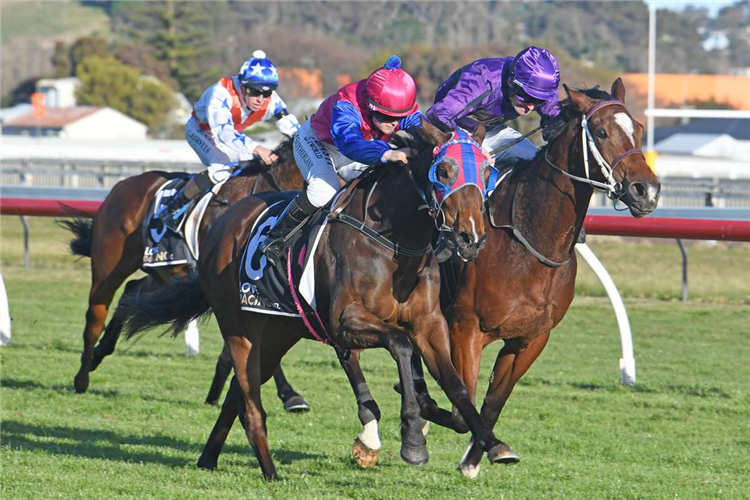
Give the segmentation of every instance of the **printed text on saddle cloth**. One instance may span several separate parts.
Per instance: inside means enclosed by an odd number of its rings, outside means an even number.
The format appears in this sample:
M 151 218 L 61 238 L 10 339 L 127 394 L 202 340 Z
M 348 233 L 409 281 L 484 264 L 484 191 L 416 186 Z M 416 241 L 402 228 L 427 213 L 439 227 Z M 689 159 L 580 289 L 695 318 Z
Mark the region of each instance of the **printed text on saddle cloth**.
M 466 131 L 459 129 L 453 133 L 451 139 L 441 146 L 436 146 L 433 152 L 434 160 L 429 172 L 429 179 L 432 185 L 438 208 L 450 194 L 466 186 L 474 186 L 478 188 L 484 197 L 490 187 L 494 187 L 493 177 L 496 177 L 496 173 L 482 153 L 481 147 Z M 452 167 L 449 180 L 445 178 L 446 171 L 441 171 L 441 165 L 447 161 Z M 490 181 L 484 181 L 490 168 Z

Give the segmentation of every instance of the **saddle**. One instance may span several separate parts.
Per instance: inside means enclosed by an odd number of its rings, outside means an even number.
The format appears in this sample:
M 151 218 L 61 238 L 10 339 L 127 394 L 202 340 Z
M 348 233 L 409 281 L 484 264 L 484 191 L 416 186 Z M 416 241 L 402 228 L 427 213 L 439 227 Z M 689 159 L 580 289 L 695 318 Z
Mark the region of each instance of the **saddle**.
M 198 251 L 199 247 L 198 234 L 201 221 L 210 202 L 223 186 L 224 182 L 217 184 L 207 193 L 193 200 L 184 208 L 179 225 L 181 229 L 179 234 L 169 230 L 157 216 L 166 205 L 182 188 L 190 178 L 192 174 L 182 173 L 177 173 L 160 187 L 149 206 L 148 215 L 144 220 L 142 227 L 142 234 L 145 247 L 142 266 L 143 269 L 157 267 L 181 265 L 185 264 L 195 267 L 199 255 Z

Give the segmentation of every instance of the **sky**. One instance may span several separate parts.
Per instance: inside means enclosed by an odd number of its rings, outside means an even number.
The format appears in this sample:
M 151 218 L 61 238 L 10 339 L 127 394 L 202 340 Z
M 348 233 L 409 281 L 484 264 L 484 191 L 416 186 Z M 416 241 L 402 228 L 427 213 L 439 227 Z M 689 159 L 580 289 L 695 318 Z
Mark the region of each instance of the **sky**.
M 660 8 L 667 8 L 673 10 L 681 10 L 688 6 L 693 6 L 703 8 L 707 8 L 711 16 L 715 16 L 721 8 L 731 4 L 738 3 L 737 0 L 694 0 L 690 1 L 676 0 L 645 0 L 645 3 L 649 4 L 656 4 Z

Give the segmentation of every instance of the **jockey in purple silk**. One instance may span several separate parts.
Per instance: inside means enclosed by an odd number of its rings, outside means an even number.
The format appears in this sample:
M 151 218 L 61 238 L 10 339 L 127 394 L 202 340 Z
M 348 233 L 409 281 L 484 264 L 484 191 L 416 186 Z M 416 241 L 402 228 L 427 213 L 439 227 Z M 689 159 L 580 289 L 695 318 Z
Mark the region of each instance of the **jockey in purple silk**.
M 371 165 L 400 161 L 406 163 L 413 152 L 410 148 L 392 149 L 387 142 L 395 132 L 415 126 L 421 126 L 421 113 L 416 102 L 416 86 L 412 77 L 401 68 L 401 61 L 395 54 L 366 79 L 346 85 L 327 98 L 312 117 L 304 123 L 294 138 L 294 154 L 296 163 L 307 183 L 307 187 L 291 204 L 261 245 L 261 250 L 272 263 L 276 262 L 285 248 L 284 238 L 319 208 L 327 204 L 340 188 L 339 177 L 347 181 L 357 177 Z
M 548 119 L 559 114 L 558 88 L 560 81 L 560 72 L 556 59 L 548 50 L 529 45 L 514 57 L 480 59 L 457 70 L 439 87 L 433 104 L 426 113 L 433 123 L 443 124 L 448 128 L 460 127 L 472 132 L 480 123 L 486 126 L 487 133 L 482 145 L 486 155 L 491 151 L 523 135 L 503 123 L 535 111 L 542 117 L 542 125 Z M 525 140 L 495 156 L 494 160 L 502 161 L 511 158 L 531 159 L 538 150 L 530 140 Z

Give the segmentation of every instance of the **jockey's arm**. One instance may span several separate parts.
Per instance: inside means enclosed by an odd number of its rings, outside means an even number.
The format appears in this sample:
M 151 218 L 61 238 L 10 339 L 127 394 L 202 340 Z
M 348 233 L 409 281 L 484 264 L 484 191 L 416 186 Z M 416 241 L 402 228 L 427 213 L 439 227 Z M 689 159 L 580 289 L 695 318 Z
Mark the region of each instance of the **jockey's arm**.
M 449 129 L 454 129 L 456 126 L 456 122 L 472 111 L 477 106 L 469 106 L 470 103 L 485 91 L 486 84 L 479 86 L 475 80 L 477 77 L 466 72 L 461 75 L 453 88 L 449 90 L 443 98 L 439 102 L 435 102 L 427 111 L 427 115 L 431 122 L 444 124 Z
M 383 140 L 367 140 L 363 137 L 361 129 L 361 115 L 350 102 L 340 101 L 333 106 L 330 133 L 332 140 L 342 154 L 351 160 L 368 165 L 383 163 L 382 155 L 392 148 Z
M 237 152 L 241 162 L 252 159 L 254 151 L 259 144 L 242 133 L 236 131 L 233 123 L 231 111 L 231 97 L 228 91 L 220 85 L 215 85 L 212 90 L 212 94 L 209 99 L 206 111 L 206 116 L 212 135 L 227 148 Z
M 287 137 L 291 137 L 300 129 L 300 124 L 296 116 L 288 111 L 286 105 L 275 91 L 272 95 L 272 101 L 269 106 L 269 109 L 271 109 L 272 115 L 276 120 L 275 124 L 278 130 Z
M 399 120 L 399 128 L 402 130 L 406 130 L 412 127 L 417 127 L 421 128 L 422 124 L 421 120 L 424 116 L 421 111 L 417 111 Z

